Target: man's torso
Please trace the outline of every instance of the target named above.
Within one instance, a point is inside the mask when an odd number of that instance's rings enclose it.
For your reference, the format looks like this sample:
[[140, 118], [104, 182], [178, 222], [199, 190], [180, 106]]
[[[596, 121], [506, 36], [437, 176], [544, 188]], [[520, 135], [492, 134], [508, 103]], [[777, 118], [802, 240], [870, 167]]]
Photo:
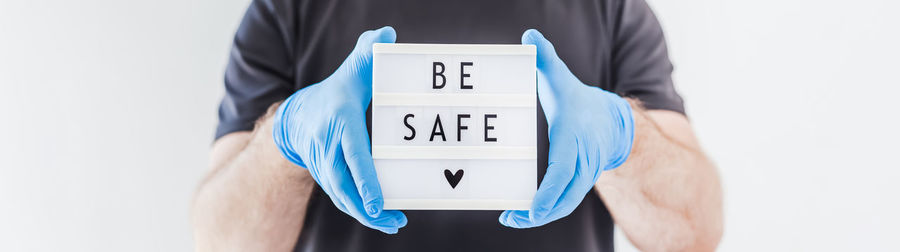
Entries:
[[[335, 70], [352, 49], [359, 34], [367, 30], [389, 25], [397, 29], [397, 43], [488, 43], [519, 44], [522, 32], [529, 28], [535, 28], [543, 32], [555, 45], [559, 55], [582, 81], [610, 90], [610, 64], [615, 7], [603, 1], [375, 1], [352, 0], [348, 1], [280, 1], [273, 12], [286, 24], [282, 28], [294, 58], [295, 89], [323, 80]], [[502, 250], [531, 251], [611, 251], [613, 225], [609, 213], [596, 193], [588, 193], [579, 207], [569, 216], [541, 227], [528, 229], [512, 229], [498, 224], [499, 211], [405, 211], [410, 222], [395, 235], [388, 235], [365, 227], [334, 207], [326, 194], [317, 188], [313, 193], [302, 232], [296, 247], [296, 251], [491, 251]], [[548, 142], [546, 120], [540, 111], [538, 119], [538, 180], [546, 171]], [[367, 122], [372, 122], [368, 111]]]

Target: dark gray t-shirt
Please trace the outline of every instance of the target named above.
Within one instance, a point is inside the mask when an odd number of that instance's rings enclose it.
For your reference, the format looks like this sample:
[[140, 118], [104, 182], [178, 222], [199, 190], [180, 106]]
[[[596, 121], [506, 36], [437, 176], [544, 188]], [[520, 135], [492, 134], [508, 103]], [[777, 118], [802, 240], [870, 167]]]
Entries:
[[[453, 1], [353, 0], [319, 1], [287, 0], [255, 0], [249, 7], [236, 34], [225, 76], [226, 94], [221, 103], [216, 138], [232, 132], [251, 130], [256, 119], [263, 115], [268, 105], [286, 98], [299, 89], [322, 80], [335, 70], [353, 48], [358, 37], [363, 31], [389, 25], [396, 29], [399, 43], [520, 43], [521, 34], [528, 28], [537, 28], [554, 44], [559, 55], [581, 81], [622, 95], [640, 99], [647, 108], [684, 112], [682, 100], [674, 89], [671, 78], [672, 69], [662, 31], [654, 15], [643, 0], [527, 1], [494, 1], [472, 0]], [[388, 235], [365, 227], [335, 208], [326, 194], [316, 187], [310, 200], [305, 223], [296, 247], [299, 251], [613, 251], [613, 223], [605, 205], [595, 193], [588, 193], [579, 207], [567, 217], [540, 227], [528, 229], [511, 229], [498, 224], [499, 211], [405, 211], [410, 222], [395, 235]], [[538, 171], [540, 180], [546, 170], [548, 141], [546, 119], [539, 112], [538, 125]]]

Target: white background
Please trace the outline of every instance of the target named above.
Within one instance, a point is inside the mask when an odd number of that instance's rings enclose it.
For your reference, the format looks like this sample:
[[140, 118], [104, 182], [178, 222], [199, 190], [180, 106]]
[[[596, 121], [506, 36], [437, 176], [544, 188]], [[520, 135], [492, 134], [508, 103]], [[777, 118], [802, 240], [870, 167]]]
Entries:
[[[0, 251], [183, 251], [191, 249], [188, 209], [191, 194], [204, 171], [216, 119], [216, 105], [223, 92], [222, 75], [231, 39], [248, 0], [126, 1], [1, 0], [0, 5], [0, 235]], [[779, 1], [651, 0], [666, 31], [676, 69], [675, 78], [702, 144], [720, 169], [725, 189], [726, 229], [720, 251], [899, 251], [900, 168], [898, 164], [900, 67], [900, 17], [896, 1]], [[620, 235], [620, 248], [629, 248]]]

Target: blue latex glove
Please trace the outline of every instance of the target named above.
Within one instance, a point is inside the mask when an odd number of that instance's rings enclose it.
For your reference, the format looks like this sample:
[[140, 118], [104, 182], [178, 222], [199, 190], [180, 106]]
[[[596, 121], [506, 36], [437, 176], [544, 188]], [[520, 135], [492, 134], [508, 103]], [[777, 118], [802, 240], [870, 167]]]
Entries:
[[629, 103], [618, 95], [582, 83], [567, 67], [557, 55], [552, 44], [537, 30], [532, 29], [525, 32], [522, 37], [522, 44], [535, 44], [537, 51], [538, 87], [539, 98], [548, 122], [548, 126], [550, 145], [547, 171], [536, 193], [531, 210], [510, 210], [502, 213], [499, 220], [503, 225], [516, 228], [527, 228], [540, 226], [567, 216], [579, 205], [586, 194], [590, 192], [602, 171], [616, 168], [626, 160], [631, 150], [634, 133], [632, 112]]
[[313, 178], [330, 198], [336, 207], [368, 227], [392, 234], [407, 224], [407, 217], [400, 211], [383, 211], [383, 196], [376, 175], [370, 149], [365, 116], [366, 109], [371, 99], [372, 69], [372, 47], [374, 43], [393, 43], [396, 39], [395, 30], [389, 26], [380, 29], [367, 31], [360, 36], [354, 49], [337, 70], [323, 81], [299, 90], [283, 102], [278, 109], [274, 119], [273, 136], [276, 144], [283, 156], [295, 164], [308, 169]]

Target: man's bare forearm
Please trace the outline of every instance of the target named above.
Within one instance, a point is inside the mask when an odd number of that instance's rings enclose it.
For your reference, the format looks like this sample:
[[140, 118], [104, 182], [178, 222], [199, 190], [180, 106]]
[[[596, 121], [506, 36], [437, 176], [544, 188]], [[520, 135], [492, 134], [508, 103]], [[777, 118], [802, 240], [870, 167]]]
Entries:
[[596, 187], [616, 222], [635, 246], [644, 251], [713, 251], [717, 245], [722, 235], [722, 200], [720, 184], [715, 166], [708, 160], [698, 147], [686, 118], [673, 112], [645, 111], [633, 102], [635, 125], [635, 139], [629, 159], [620, 167], [600, 176]]
[[219, 139], [214, 145], [211, 155], [211, 168], [206, 178], [199, 187], [194, 200], [192, 212], [192, 219], [196, 251], [291, 251], [301, 230], [309, 196], [315, 184], [307, 171], [289, 162], [280, 155], [272, 138], [272, 113], [270, 108], [270, 113], [260, 119], [253, 132], [240, 132], [227, 135]]

